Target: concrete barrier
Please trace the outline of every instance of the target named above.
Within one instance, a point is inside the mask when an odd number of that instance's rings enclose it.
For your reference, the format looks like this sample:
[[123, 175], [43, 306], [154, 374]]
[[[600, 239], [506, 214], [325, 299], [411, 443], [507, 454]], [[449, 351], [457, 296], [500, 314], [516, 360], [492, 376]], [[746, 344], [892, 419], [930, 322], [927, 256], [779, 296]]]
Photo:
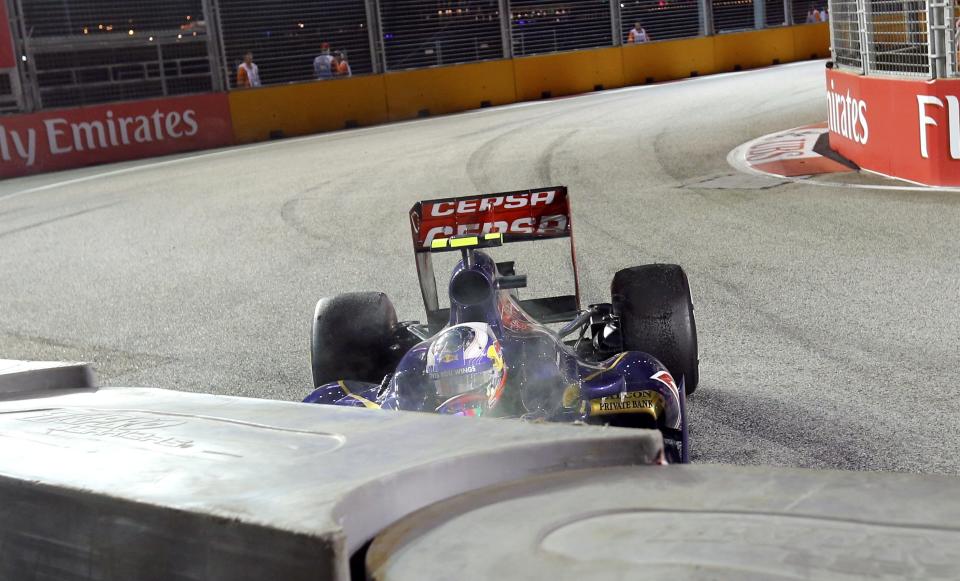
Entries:
[[443, 114], [490, 106], [509, 104], [516, 101], [512, 61], [501, 60], [488, 62], [391, 73], [385, 74], [386, 101], [391, 120], [403, 120], [420, 116]]
[[932, 186], [960, 186], [960, 79], [925, 80], [877, 76], [865, 76], [829, 68], [826, 72], [829, 138], [831, 148], [863, 169], [883, 175]]
[[368, 577], [383, 581], [526, 579], [707, 579], [715, 580], [772, 579], [960, 579], [960, 481], [951, 477], [885, 473], [820, 471], [763, 467], [711, 466], [633, 467], [559, 473], [471, 493], [434, 505], [396, 523], [378, 537], [367, 554]]
[[507, 60], [438, 67], [318, 83], [308, 83], [230, 92], [230, 102], [237, 143], [245, 143], [280, 136], [302, 135], [357, 125], [371, 125], [390, 120], [402, 120], [551, 97], [559, 97], [650, 82], [671, 80], [829, 56], [829, 33], [826, 24], [811, 24], [660, 42], [523, 57]]
[[40, 362], [0, 359], [0, 401], [17, 397], [64, 389], [88, 389], [96, 386], [95, 376], [91, 368], [85, 363]]
[[778, 63], [785, 63], [808, 58], [809, 57], [796, 55], [792, 28], [774, 28], [766, 30], [716, 35], [712, 37], [716, 72], [725, 72], [763, 67]]
[[560, 470], [650, 463], [662, 452], [662, 438], [654, 431], [529, 424], [518, 421], [451, 417], [324, 406], [146, 389], [102, 389], [98, 391], [49, 393], [46, 398], [0, 401], [0, 579], [148, 581], [349, 579], [348, 557], [386, 526], [422, 507], [479, 488]]
[[112, 103], [87, 107], [47, 110], [30, 114], [0, 116], [0, 178], [4, 178], [92, 165], [173, 154], [232, 145], [234, 137], [227, 95], [223, 93]]
[[272, 138], [296, 136], [342, 129], [349, 127], [379, 124], [389, 120], [383, 76], [373, 75], [300, 84], [277, 86], [230, 92], [229, 106], [234, 128], [235, 141], [239, 144], [267, 140]]
[[830, 57], [830, 39], [829, 26], [826, 23], [822, 24], [814, 24], [791, 27], [791, 31], [794, 37], [794, 60], [803, 60]]
[[624, 86], [623, 65], [623, 56], [621, 48], [604, 48], [518, 58], [513, 59], [516, 87], [517, 101], [536, 100], [545, 97], [557, 97], [590, 92], [599, 89], [610, 89]]
[[695, 75], [707, 75], [716, 71], [712, 37], [700, 37], [700, 38], [658, 42], [645, 44], [624, 46], [622, 50], [623, 54], [624, 80], [627, 85], [637, 85], [649, 82], [659, 82], [685, 78]]

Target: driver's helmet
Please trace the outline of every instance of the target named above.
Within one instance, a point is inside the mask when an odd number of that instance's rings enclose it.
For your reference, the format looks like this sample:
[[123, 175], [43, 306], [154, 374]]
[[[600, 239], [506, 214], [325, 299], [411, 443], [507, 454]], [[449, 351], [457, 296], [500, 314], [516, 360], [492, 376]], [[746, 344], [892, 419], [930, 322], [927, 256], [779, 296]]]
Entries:
[[495, 406], [501, 397], [506, 378], [506, 373], [500, 344], [489, 325], [485, 323], [464, 323], [447, 328], [438, 335], [428, 349], [425, 370], [436, 391], [440, 403], [437, 412], [464, 415], [479, 415]]

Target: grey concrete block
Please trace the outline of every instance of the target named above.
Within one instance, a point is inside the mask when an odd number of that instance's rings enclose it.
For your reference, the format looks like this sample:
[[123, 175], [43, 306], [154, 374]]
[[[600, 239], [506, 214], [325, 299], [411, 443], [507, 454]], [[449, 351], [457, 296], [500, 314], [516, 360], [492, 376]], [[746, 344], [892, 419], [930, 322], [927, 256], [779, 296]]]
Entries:
[[103, 389], [93, 392], [56, 391], [43, 398], [0, 401], [0, 579], [186, 580], [307, 579], [347, 579], [348, 556], [389, 524], [424, 506], [482, 487], [559, 470], [649, 463], [662, 451], [659, 432], [553, 425], [343, 408], [149, 389]]
[[650, 466], [556, 473], [469, 493], [424, 509], [392, 526], [375, 540], [367, 556], [368, 570], [377, 581], [527, 579], [575, 580], [702, 579], [720, 580], [771, 579], [960, 579], [960, 482], [955, 478], [872, 472], [847, 472], [706, 465], [702, 466]]
[[86, 363], [39, 362], [0, 359], [0, 400], [40, 393], [57, 389], [79, 389], [95, 387], [96, 383], [93, 372]]

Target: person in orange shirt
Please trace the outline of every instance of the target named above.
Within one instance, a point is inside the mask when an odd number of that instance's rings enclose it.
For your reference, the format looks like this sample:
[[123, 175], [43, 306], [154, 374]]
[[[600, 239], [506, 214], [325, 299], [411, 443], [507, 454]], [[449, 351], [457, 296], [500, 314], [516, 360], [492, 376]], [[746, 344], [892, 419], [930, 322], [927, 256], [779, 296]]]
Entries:
[[253, 56], [252, 52], [247, 52], [244, 56], [244, 61], [239, 65], [237, 73], [237, 88], [252, 88], [261, 86], [258, 68], [253, 61]]
[[352, 70], [343, 52], [337, 51], [335, 59], [335, 76], [342, 77], [348, 77], [352, 76]]

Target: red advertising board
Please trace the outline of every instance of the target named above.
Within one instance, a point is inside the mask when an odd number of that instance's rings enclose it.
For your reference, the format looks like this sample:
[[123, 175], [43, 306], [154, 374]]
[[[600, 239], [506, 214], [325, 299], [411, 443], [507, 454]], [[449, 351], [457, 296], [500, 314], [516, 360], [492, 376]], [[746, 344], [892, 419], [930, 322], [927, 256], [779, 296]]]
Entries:
[[0, 117], [0, 178], [10, 177], [95, 164], [158, 156], [187, 151], [225, 146], [233, 143], [233, 132], [228, 99], [225, 93], [123, 103]]
[[16, 67], [16, 60], [6, 4], [6, 0], [0, 0], [0, 69], [7, 69]]
[[832, 148], [864, 169], [928, 185], [960, 185], [960, 80], [904, 80], [863, 76], [827, 69], [828, 123]]

